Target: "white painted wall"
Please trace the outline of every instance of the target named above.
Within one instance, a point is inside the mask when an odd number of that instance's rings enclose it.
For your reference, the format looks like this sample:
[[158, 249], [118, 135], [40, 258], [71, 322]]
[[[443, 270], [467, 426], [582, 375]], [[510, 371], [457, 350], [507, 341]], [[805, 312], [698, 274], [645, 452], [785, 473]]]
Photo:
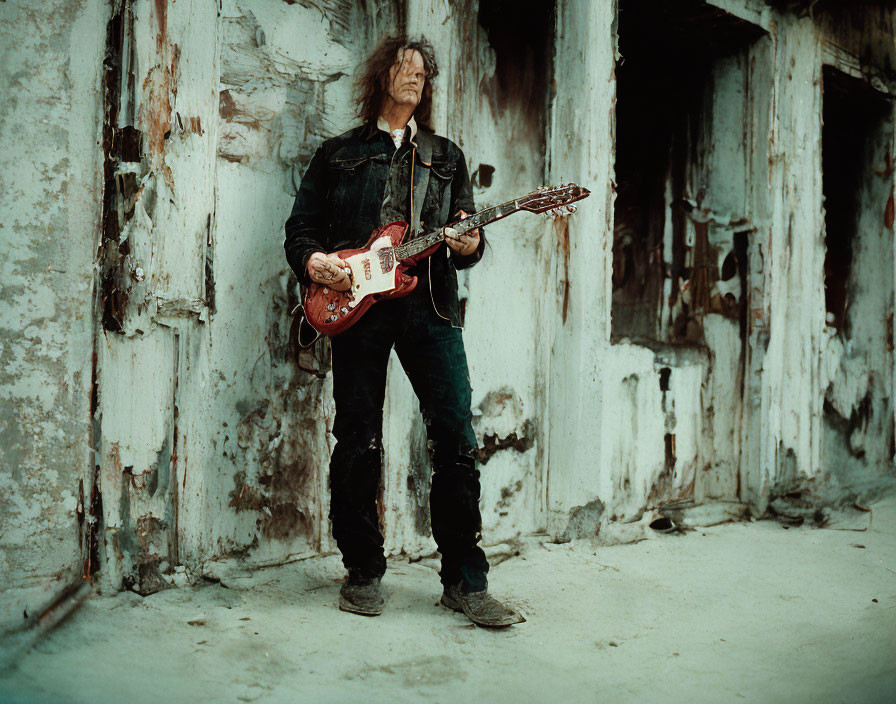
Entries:
[[105, 21], [108, 10], [100, 0], [33, 3], [14, 1], [0, 4], [0, 40], [4, 58], [0, 70], [4, 98], [0, 109], [0, 385], [0, 629], [21, 624], [25, 616], [46, 607], [59, 591], [79, 578], [82, 568], [81, 542], [87, 529], [81, 485], [89, 502], [94, 455], [91, 446], [91, 416], [94, 258], [100, 209], [102, 104], [99, 86]]

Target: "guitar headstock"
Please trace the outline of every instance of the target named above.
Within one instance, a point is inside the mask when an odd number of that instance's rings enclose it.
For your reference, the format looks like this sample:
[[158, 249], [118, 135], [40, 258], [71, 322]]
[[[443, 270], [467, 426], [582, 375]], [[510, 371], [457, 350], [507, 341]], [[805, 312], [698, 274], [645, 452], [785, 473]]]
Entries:
[[534, 213], [542, 213], [566, 207], [567, 212], [574, 212], [575, 208], [570, 205], [589, 196], [590, 191], [573, 183], [561, 186], [546, 186], [539, 189], [518, 200], [519, 207]]

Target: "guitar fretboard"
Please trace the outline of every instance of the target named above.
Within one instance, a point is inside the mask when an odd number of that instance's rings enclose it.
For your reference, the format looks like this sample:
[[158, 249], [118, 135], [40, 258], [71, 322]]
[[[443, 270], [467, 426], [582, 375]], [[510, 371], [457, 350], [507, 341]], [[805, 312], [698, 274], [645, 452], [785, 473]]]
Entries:
[[[484, 209], [450, 226], [460, 234], [475, 229], [507, 216], [521, 209], [519, 200], [511, 201]], [[445, 239], [444, 229], [441, 228], [424, 234], [394, 248], [395, 254], [398, 260], [403, 260], [414, 256], [437, 244]]]

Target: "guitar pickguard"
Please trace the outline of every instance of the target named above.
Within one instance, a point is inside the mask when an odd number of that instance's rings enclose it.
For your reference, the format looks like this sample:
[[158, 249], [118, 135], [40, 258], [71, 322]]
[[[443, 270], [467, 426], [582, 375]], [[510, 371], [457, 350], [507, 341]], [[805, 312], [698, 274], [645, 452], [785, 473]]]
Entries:
[[353, 285], [352, 290], [353, 300], [349, 303], [349, 307], [354, 308], [365, 296], [392, 291], [398, 286], [398, 268], [396, 264], [390, 236], [382, 236], [373, 241], [369, 249], [349, 257], [344, 260], [347, 266], [351, 268]]

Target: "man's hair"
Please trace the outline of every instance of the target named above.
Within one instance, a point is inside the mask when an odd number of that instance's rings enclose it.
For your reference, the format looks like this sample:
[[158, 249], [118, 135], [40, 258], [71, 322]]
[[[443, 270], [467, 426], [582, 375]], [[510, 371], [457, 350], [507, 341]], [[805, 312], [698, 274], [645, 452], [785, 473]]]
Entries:
[[439, 72], [431, 43], [422, 36], [416, 40], [409, 40], [404, 36], [387, 36], [378, 45], [364, 63], [362, 72], [356, 83], [357, 93], [356, 101], [360, 118], [366, 123], [376, 123], [384, 97], [388, 94], [390, 79], [390, 68], [403, 58], [406, 50], [414, 50], [421, 54], [426, 74], [421, 100], [414, 112], [415, 123], [431, 132], [432, 90], [432, 82]]

